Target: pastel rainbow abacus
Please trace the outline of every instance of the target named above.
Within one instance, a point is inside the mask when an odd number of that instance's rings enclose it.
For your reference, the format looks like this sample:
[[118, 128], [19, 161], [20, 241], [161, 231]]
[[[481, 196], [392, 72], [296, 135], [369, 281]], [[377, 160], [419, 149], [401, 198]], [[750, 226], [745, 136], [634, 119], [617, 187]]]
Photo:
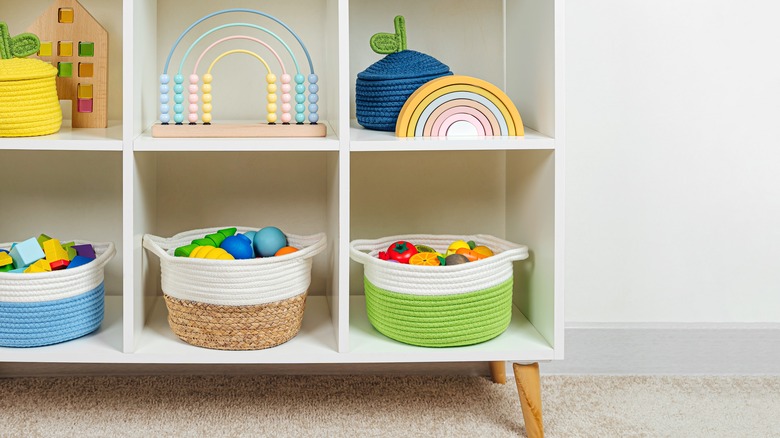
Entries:
[[494, 85], [481, 79], [460, 75], [440, 77], [427, 82], [415, 91], [406, 101], [400, 112], [396, 125], [396, 136], [401, 137], [493, 136], [524, 136], [523, 124], [517, 108], [505, 93]]
[[[178, 38], [169, 52], [160, 81], [159, 95], [160, 109], [159, 123], [152, 127], [152, 137], [196, 138], [201, 137], [325, 137], [326, 125], [318, 124], [319, 78], [315, 72], [311, 56], [299, 36], [287, 25], [278, 19], [266, 13], [250, 9], [237, 8], [218, 11], [207, 15], [192, 23]], [[234, 54], [258, 60], [267, 85], [264, 123], [246, 124], [241, 125], [212, 123], [214, 107], [214, 69], [221, 60]], [[293, 51], [283, 38], [270, 30], [256, 24], [239, 22], [220, 25], [203, 33], [187, 48], [173, 77], [169, 76], [169, 69], [173, 55], [184, 37], [198, 25], [214, 17], [229, 13], [238, 13], [258, 15], [279, 24], [293, 36], [302, 49], [308, 62], [309, 74], [305, 77]], [[189, 82], [185, 108], [185, 80], [184, 67], [189, 56], [198, 45], [218, 31], [233, 28], [246, 28], [261, 31], [276, 40], [291, 58], [294, 71], [288, 69], [279, 53], [264, 40], [252, 36], [236, 34], [218, 39], [206, 47], [199, 55], [191, 73], [187, 78]], [[244, 49], [235, 49], [216, 54], [203, 74], [199, 75], [202, 62], [217, 45], [234, 40], [247, 41], [270, 53], [276, 62], [270, 63], [255, 51]], [[173, 106], [169, 95], [173, 89]], [[281, 96], [276, 95], [281, 89]]]

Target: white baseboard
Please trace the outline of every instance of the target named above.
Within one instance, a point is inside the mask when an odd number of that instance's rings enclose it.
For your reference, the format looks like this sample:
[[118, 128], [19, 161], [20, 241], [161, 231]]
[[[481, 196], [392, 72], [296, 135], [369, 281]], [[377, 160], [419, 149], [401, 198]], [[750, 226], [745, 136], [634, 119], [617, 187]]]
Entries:
[[698, 324], [671, 324], [658, 323], [608, 324], [567, 324], [565, 335], [565, 360], [542, 364], [541, 369], [542, 374], [603, 374], [616, 375], [627, 374], [722, 375], [734, 374], [747, 375], [780, 375], [780, 324]]

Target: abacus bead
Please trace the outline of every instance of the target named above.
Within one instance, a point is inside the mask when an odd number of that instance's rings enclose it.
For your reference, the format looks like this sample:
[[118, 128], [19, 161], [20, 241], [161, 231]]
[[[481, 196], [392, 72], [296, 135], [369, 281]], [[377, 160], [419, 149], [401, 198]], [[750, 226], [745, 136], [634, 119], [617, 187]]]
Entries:
[[316, 84], [318, 81], [318, 76], [315, 74], [310, 74], [308, 77], [308, 82], [311, 84]]
[[309, 122], [313, 123], [317, 123], [317, 122], [319, 119], [318, 115], [315, 113], [310, 113], [308, 116]]
[[309, 102], [312, 103], [317, 103], [318, 101], [318, 95], [316, 94], [310, 94], [308, 97]]
[[161, 85], [159, 90], [161, 94], [165, 94], [169, 93], [170, 90], [168, 85]]
[[198, 102], [199, 98], [197, 94], [190, 94], [188, 99], [191, 104], [195, 104]]
[[297, 93], [300, 94], [304, 93], [306, 89], [305, 85], [301, 84], [297, 84], [295, 88]]
[[275, 93], [277, 90], [277, 88], [276, 84], [271, 83], [267, 85], [267, 89], [268, 93]]
[[198, 75], [194, 74], [193, 74], [189, 76], [189, 81], [191, 84], [195, 84], [198, 83], [199, 79]]
[[213, 77], [212, 75], [207, 73], [208, 74], [203, 75], [202, 79], [205, 84], [208, 84], [212, 82], [213, 81]]
[[160, 103], [165, 104], [167, 104], [168, 103], [170, 98], [169, 97], [167, 94], [161, 94], [160, 97]]
[[304, 114], [300, 113], [298, 114], [296, 114], [295, 118], [297, 123], [303, 123], [305, 119], [305, 118]]
[[199, 108], [198, 105], [193, 103], [194, 104], [190, 104], [188, 109], [190, 113], [197, 113]]
[[166, 74], [162, 74], [160, 77], [160, 83], [163, 84], [168, 84], [170, 80], [169, 76]]
[[292, 118], [291, 113], [290, 115], [288, 111], [287, 113], [283, 113], [281, 116], [281, 121], [284, 123], [288, 123], [290, 122]]
[[193, 112], [188, 115], [188, 119], [190, 123], [196, 123], [198, 119], [198, 114]]
[[315, 94], [319, 91], [319, 88], [317, 84], [310, 84], [308, 88], [309, 92]]
[[277, 79], [275, 74], [271, 73], [266, 76], [266, 81], [269, 83], [275, 83]]
[[201, 118], [204, 123], [210, 123], [212, 120], [212, 115], [209, 113], [204, 113]]
[[286, 93], [283, 93], [281, 97], [282, 102], [287, 103], [289, 103], [290, 102], [292, 98], [290, 94]]
[[177, 123], [182, 123], [184, 119], [184, 118], [183, 114], [175, 114], [174, 117], [174, 121]]
[[281, 91], [284, 93], [290, 93], [292, 87], [291, 86], [289, 83], [283, 83], [281, 86]]
[[188, 88], [189, 93], [193, 94], [198, 92], [198, 85], [196, 84], [190, 84]]
[[183, 113], [184, 107], [182, 104], [177, 104], [175, 105], [174, 106], [174, 112], [178, 114]]
[[274, 103], [271, 103], [267, 104], [267, 111], [270, 113], [275, 113], [277, 110], [277, 105]]
[[303, 94], [297, 94], [295, 97], [296, 102], [299, 104], [305, 103], [304, 102], [306, 98]]
[[163, 105], [160, 105], [160, 111], [162, 114], [166, 114], [170, 112], [170, 108], [169, 105], [165, 104], [161, 104]]
[[184, 77], [182, 76], [184, 75], [178, 74], [174, 76], [174, 82], [177, 84], [182, 84], [184, 81]]
[[211, 104], [203, 104], [202, 107], [202, 109], [204, 113], [209, 113], [211, 112], [213, 108]]
[[274, 123], [277, 121], [277, 117], [276, 114], [272, 113], [269, 113], [266, 117], [268, 123]]
[[295, 78], [295, 82], [298, 84], [303, 84], [305, 80], [304, 76], [301, 74], [296, 74]]
[[204, 84], [201, 88], [204, 93], [210, 93], [212, 90], [212, 86], [209, 84]]
[[316, 113], [318, 110], [318, 105], [316, 104], [310, 104], [308, 108], [310, 113]]
[[283, 103], [281, 106], [282, 112], [287, 113], [289, 113], [290, 112], [292, 108], [290, 104], [288, 103]]
[[170, 121], [170, 115], [168, 114], [161, 114], [160, 117], [160, 121], [163, 123], [169, 123]]
[[204, 93], [202, 97], [202, 101], [205, 103], [209, 103], [212, 102], [212, 95], [207, 93]]
[[277, 101], [277, 95], [275, 94], [269, 94], [267, 100], [269, 101], [267, 102], [273, 103]]
[[303, 113], [305, 110], [305, 105], [301, 104], [297, 104], [295, 108], [297, 113]]
[[292, 79], [290, 75], [286, 73], [283, 73], [281, 77], [281, 81], [283, 84], [287, 84], [291, 82]]
[[175, 95], [174, 96], [174, 102], [178, 104], [179, 104], [183, 103], [184, 99], [184, 96], [181, 94], [177, 94]]
[[184, 89], [182, 84], [176, 84], [173, 89], [176, 94], [182, 94]]

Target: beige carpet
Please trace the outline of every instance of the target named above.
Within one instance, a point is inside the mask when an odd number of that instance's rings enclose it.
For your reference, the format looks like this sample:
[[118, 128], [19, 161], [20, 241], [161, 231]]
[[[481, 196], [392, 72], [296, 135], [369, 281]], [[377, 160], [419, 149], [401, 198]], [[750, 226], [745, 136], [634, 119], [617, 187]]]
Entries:
[[[47, 436], [144, 437], [183, 436], [356, 437], [377, 436], [402, 437], [511, 437], [525, 434], [515, 384], [497, 385], [482, 377], [277, 376], [164, 376], [156, 377], [0, 378], [0, 436]], [[543, 376], [544, 420], [548, 437], [780, 437], [780, 378], [672, 377], [584, 377]]]

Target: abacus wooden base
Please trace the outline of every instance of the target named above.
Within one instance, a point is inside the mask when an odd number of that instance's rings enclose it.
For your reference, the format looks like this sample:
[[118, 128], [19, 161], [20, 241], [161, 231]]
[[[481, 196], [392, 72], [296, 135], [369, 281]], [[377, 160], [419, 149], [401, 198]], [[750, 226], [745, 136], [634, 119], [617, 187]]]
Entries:
[[152, 128], [152, 137], [157, 138], [263, 138], [284, 137], [288, 138], [305, 137], [325, 137], [327, 133], [326, 125], [321, 123], [314, 125], [308, 123], [302, 124], [292, 124], [286, 125], [279, 123], [274, 125], [264, 124], [203, 124], [191, 125], [187, 124], [179, 125], [171, 124], [167, 125], [155, 124]]

